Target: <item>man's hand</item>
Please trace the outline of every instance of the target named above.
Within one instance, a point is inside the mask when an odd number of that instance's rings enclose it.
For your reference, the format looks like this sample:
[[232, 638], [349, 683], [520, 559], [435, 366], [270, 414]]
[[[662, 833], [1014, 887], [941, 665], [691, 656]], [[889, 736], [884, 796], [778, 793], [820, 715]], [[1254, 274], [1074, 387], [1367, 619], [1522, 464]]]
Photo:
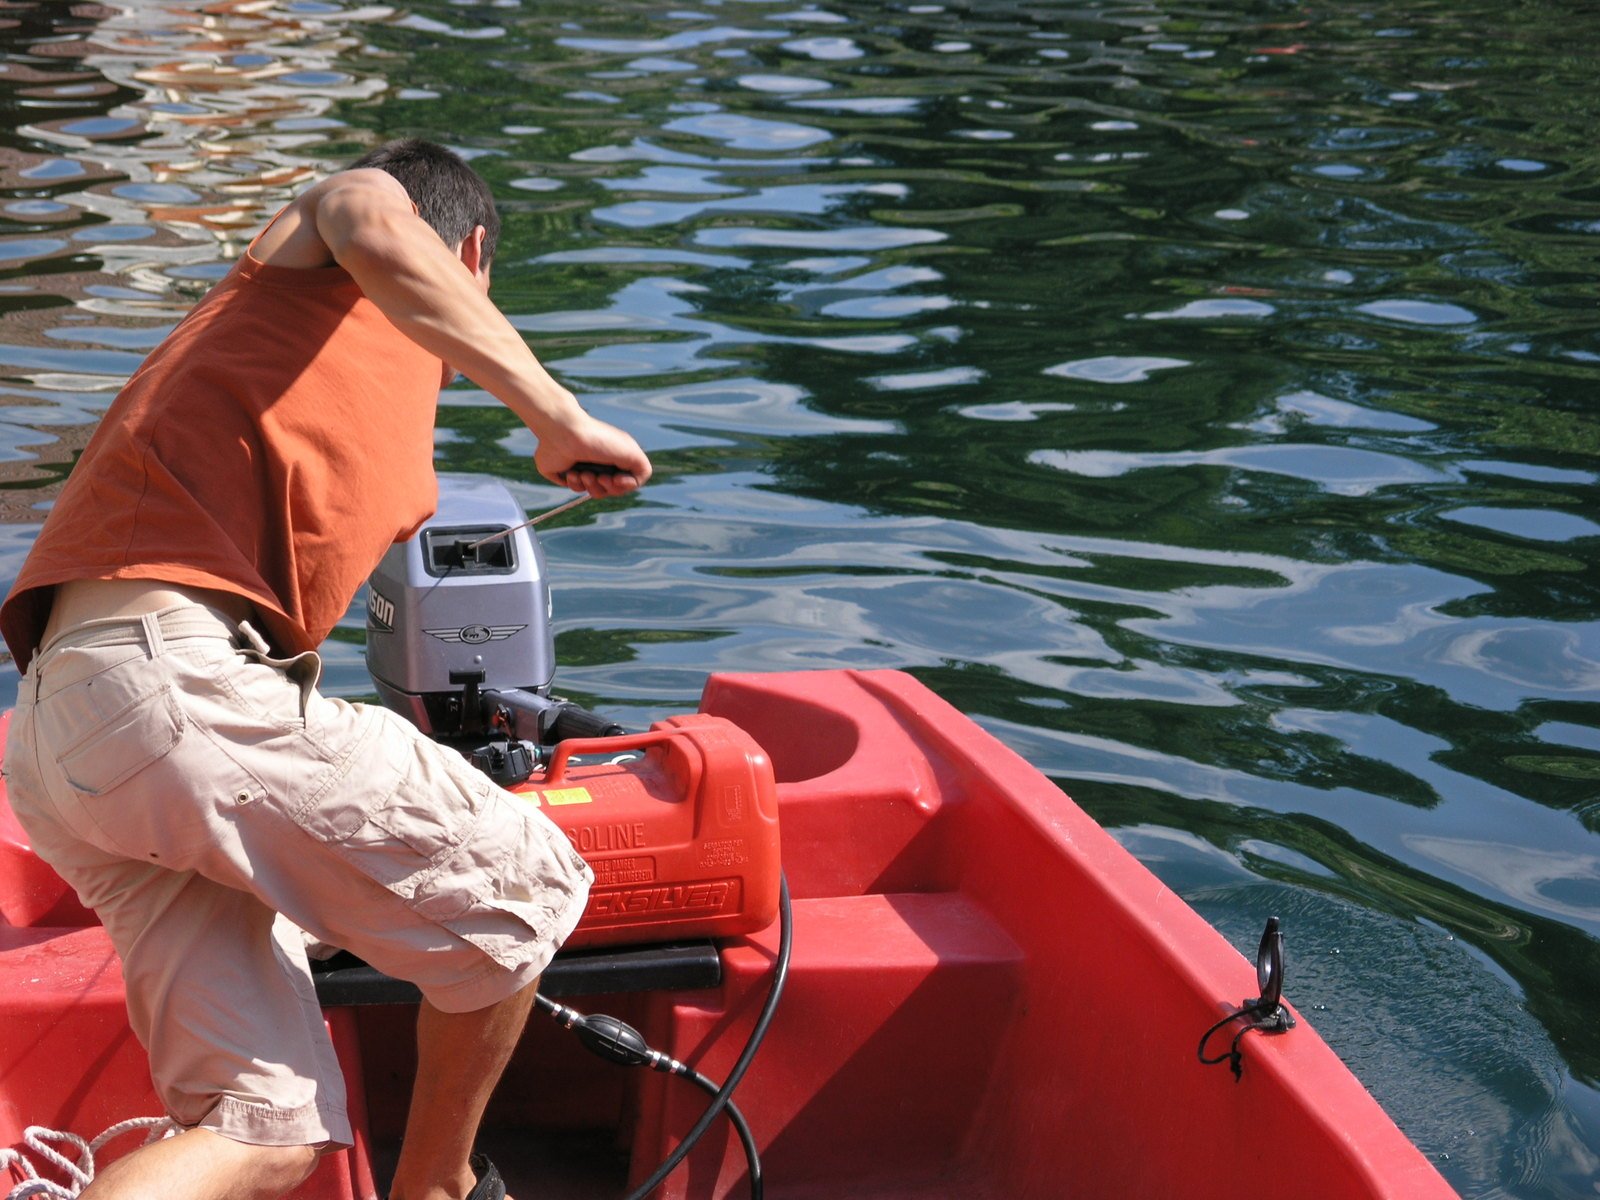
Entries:
[[643, 485], [652, 475], [652, 465], [632, 437], [620, 429], [583, 414], [583, 419], [576, 427], [556, 432], [541, 440], [534, 457], [535, 466], [546, 479], [597, 498], [625, 494]]
[[586, 414], [569, 391], [549, 376], [522, 338], [487, 297], [488, 269], [479, 259], [481, 226], [459, 246], [448, 247], [416, 213], [402, 184], [382, 171], [367, 169], [339, 173], [307, 190], [259, 244], [263, 260], [285, 266], [318, 266], [331, 259], [346, 269], [365, 294], [399, 330], [506, 404], [540, 440], [534, 463], [544, 478], [597, 497], [619, 495], [641, 486], [651, 475], [650, 461], [631, 436]]

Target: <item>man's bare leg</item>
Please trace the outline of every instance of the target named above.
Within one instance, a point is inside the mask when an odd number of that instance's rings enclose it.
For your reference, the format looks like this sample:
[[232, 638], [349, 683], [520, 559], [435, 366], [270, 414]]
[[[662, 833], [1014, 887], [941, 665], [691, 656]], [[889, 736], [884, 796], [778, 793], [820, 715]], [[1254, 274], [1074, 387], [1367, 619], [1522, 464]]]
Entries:
[[147, 1200], [155, 1196], [167, 1200], [274, 1200], [292, 1190], [309, 1175], [320, 1154], [316, 1148], [305, 1146], [261, 1146], [238, 1143], [206, 1129], [193, 1129], [134, 1151], [103, 1168], [81, 1195], [82, 1200]]
[[464, 1200], [476, 1182], [469, 1161], [483, 1112], [521, 1034], [537, 990], [537, 980], [519, 992], [487, 1008], [464, 1013], [444, 1013], [423, 1001], [418, 1018], [418, 1068], [399, 1160], [389, 1200]]

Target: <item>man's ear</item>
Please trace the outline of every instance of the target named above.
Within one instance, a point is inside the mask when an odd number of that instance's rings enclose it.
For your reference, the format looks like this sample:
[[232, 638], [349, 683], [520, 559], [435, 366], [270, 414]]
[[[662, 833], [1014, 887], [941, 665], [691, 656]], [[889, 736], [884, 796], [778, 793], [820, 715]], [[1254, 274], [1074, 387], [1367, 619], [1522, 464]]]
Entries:
[[483, 274], [486, 266], [482, 258], [482, 253], [486, 230], [483, 225], [476, 225], [463, 241], [459, 253], [462, 263], [476, 276]]

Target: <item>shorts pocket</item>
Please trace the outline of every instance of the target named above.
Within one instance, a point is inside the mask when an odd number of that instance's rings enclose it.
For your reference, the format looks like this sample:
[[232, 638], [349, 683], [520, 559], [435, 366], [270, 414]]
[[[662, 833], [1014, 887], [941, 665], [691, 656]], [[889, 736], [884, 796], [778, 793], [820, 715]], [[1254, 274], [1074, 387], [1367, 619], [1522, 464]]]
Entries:
[[[172, 870], [198, 869], [216, 847], [231, 811], [259, 802], [266, 795], [262, 785], [219, 746], [189, 709], [179, 688], [164, 684], [89, 725], [83, 736], [70, 737], [74, 725], [58, 712], [47, 762], [54, 763], [47, 786], [57, 811], [78, 837], [100, 848], [126, 857], [154, 861]], [[44, 716], [41, 711], [40, 728], [43, 741]]]
[[68, 647], [49, 651], [36, 657], [29, 668], [38, 689], [38, 703], [51, 703], [63, 694], [92, 688], [99, 681], [103, 691], [108, 684], [114, 691], [117, 685], [113, 676], [138, 675], [148, 670], [149, 659], [143, 646], [123, 646], [99, 648]]
[[473, 945], [501, 965], [510, 969], [531, 961], [547, 962], [577, 921], [587, 899], [593, 873], [571, 849], [564, 835], [552, 824], [522, 809], [515, 798], [497, 791], [490, 796], [475, 836], [418, 893], [413, 907]]
[[[481, 803], [479, 792], [461, 786], [439, 765], [453, 752], [426, 742], [397, 716], [374, 706], [353, 706], [358, 725], [347, 752], [314, 792], [290, 814], [298, 828], [329, 847], [347, 865], [378, 884], [433, 921], [440, 917], [430, 906], [430, 883], [441, 875], [461, 871], [460, 859], [471, 854]], [[489, 886], [486, 874], [465, 898], [452, 895], [442, 902], [458, 913]], [[491, 848], [496, 857], [505, 852], [503, 846]]]
[[348, 744], [339, 751], [334, 764], [301, 802], [293, 806], [292, 818], [304, 831], [324, 842], [339, 844], [366, 830], [373, 817], [393, 803], [411, 773], [415, 752], [411, 733], [386, 711], [370, 706], [355, 706], [357, 726]]
[[57, 754], [56, 761], [66, 782], [75, 790], [89, 796], [102, 796], [170, 753], [183, 736], [185, 717], [168, 684], [162, 686], [132, 701], [77, 740], [65, 751]]
[[302, 827], [335, 846], [344, 859], [396, 895], [421, 916], [437, 923], [460, 914], [494, 889], [494, 866], [507, 854], [507, 842], [485, 823], [484, 797], [489, 790], [461, 786], [441, 760], [455, 752], [429, 745], [417, 746], [414, 737], [386, 713], [380, 715], [373, 741], [359, 756], [361, 763], [301, 818]]
[[557, 914], [541, 904], [525, 901], [509, 901], [494, 897], [485, 897], [457, 916], [441, 923], [449, 931], [472, 945], [501, 967], [514, 969], [536, 959], [548, 962], [560, 945]]

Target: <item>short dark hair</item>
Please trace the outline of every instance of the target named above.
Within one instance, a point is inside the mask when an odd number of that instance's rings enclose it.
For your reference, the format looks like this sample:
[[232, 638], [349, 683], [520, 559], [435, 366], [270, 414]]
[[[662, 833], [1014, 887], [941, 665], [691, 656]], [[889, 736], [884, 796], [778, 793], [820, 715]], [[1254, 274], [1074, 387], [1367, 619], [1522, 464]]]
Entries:
[[418, 138], [390, 140], [359, 158], [346, 169], [377, 168], [391, 175], [405, 187], [424, 221], [432, 227], [447, 245], [455, 245], [467, 238], [478, 224], [485, 228], [482, 257], [485, 267], [493, 261], [500, 230], [500, 219], [488, 185], [459, 155], [440, 145]]

